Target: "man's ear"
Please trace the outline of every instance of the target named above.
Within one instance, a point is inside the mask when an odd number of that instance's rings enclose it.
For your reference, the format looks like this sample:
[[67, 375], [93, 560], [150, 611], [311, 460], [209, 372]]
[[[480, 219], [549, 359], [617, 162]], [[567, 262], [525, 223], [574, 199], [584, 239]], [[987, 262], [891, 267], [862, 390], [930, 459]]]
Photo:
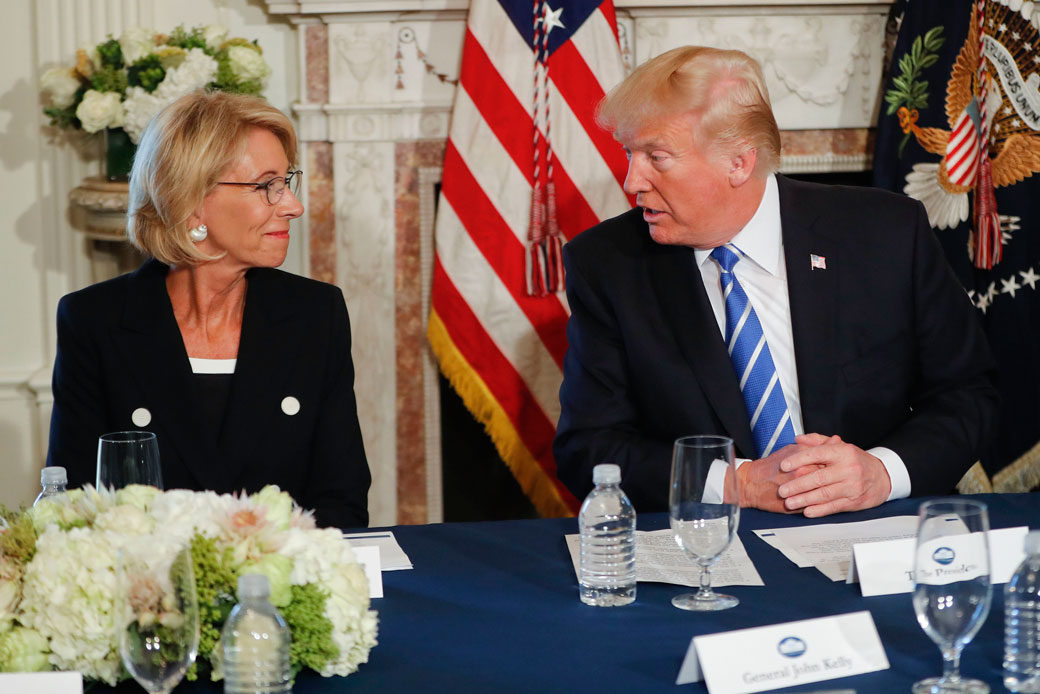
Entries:
[[753, 148], [748, 148], [737, 152], [730, 156], [729, 161], [729, 170], [728, 174], [730, 185], [736, 189], [745, 183], [753, 176], [757, 162], [757, 149]]

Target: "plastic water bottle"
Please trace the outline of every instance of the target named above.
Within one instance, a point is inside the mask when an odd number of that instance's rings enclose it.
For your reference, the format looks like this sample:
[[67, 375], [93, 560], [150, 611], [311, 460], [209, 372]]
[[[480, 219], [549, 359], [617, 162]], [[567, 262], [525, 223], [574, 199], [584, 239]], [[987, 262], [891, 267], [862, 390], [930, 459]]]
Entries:
[[1026, 537], [1025, 546], [1026, 557], [1005, 586], [1005, 653], [1003, 662], [1005, 686], [1010, 692], [1040, 694], [1040, 531], [1030, 531]]
[[34, 507], [44, 498], [55, 496], [66, 491], [67, 483], [67, 477], [66, 468], [59, 466], [52, 466], [50, 467], [44, 467], [41, 472], [41, 480], [42, 490], [36, 498], [33, 504]]
[[290, 669], [290, 634], [285, 620], [269, 600], [270, 589], [267, 577], [260, 574], [246, 574], [239, 577], [238, 588], [239, 602], [232, 610], [223, 628], [221, 642], [224, 667], [224, 694], [285, 694], [291, 692]]
[[579, 580], [581, 601], [586, 604], [596, 606], [618, 606], [633, 603], [636, 594], [635, 539], [636, 516], [633, 506], [619, 486], [621, 478], [620, 468], [613, 464], [599, 464], [593, 470], [594, 488], [583, 502], [579, 515], [580, 543]]

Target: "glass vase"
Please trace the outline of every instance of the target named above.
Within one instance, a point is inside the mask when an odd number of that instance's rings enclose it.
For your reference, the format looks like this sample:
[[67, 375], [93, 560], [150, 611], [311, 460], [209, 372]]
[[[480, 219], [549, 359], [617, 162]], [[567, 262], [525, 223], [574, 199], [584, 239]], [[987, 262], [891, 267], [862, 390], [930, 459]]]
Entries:
[[111, 128], [105, 130], [105, 148], [106, 152], [105, 167], [105, 176], [108, 181], [117, 182], [124, 182], [128, 181], [137, 145], [133, 143], [128, 134], [121, 128]]

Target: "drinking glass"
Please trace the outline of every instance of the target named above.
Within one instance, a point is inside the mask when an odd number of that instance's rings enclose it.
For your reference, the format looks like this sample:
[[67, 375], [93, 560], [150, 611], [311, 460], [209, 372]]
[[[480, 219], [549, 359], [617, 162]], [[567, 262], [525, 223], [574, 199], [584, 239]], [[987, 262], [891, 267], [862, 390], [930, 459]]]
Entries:
[[96, 485], [98, 489], [105, 487], [119, 489], [132, 484], [150, 485], [162, 490], [163, 485], [156, 437], [154, 433], [141, 431], [127, 431], [106, 434], [99, 437]]
[[199, 612], [190, 552], [186, 549], [179, 551], [172, 562], [148, 561], [142, 556], [125, 549], [120, 552], [118, 569], [117, 632], [120, 656], [128, 672], [150, 694], [169, 694], [180, 681], [196, 657], [200, 637]]
[[990, 690], [989, 686], [978, 680], [962, 678], [959, 672], [959, 659], [964, 646], [971, 641], [985, 620], [991, 604], [990, 563], [987, 533], [989, 529], [987, 507], [981, 502], [970, 500], [934, 500], [925, 502], [920, 507], [914, 562], [913, 606], [920, 626], [939, 647], [943, 658], [943, 676], [924, 679], [915, 683], [912, 689], [915, 694], [987, 694]]
[[[672, 599], [672, 604], [681, 609], [697, 611], [713, 611], [731, 608], [740, 603], [736, 597], [714, 592], [711, 587], [711, 567], [730, 544], [739, 524], [739, 508], [732, 439], [726, 437], [697, 435], [679, 438], [674, 444], [669, 505], [670, 525], [677, 543], [701, 568], [700, 588], [697, 593], [680, 594]], [[710, 473], [716, 489], [707, 488]]]

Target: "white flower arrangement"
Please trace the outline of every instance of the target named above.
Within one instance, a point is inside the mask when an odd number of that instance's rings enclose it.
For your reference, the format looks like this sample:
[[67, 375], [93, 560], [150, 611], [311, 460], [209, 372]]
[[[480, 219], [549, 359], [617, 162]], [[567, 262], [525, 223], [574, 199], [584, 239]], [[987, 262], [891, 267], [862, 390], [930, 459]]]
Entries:
[[41, 87], [51, 103], [43, 109], [53, 126], [83, 130], [92, 133], [111, 128], [123, 127], [136, 144], [148, 121], [167, 104], [196, 89], [205, 88], [258, 95], [265, 87], [271, 71], [258, 44], [242, 38], [229, 38], [227, 29], [217, 24], [189, 29], [179, 26], [168, 35], [141, 28], [129, 28], [117, 39], [111, 37], [94, 47], [78, 49], [76, 65], [71, 68], [57, 67], [46, 71], [41, 78]]
[[316, 529], [311, 513], [300, 510], [287, 494], [271, 486], [249, 497], [180, 490], [161, 492], [149, 487], [132, 486], [116, 492], [86, 488], [48, 499], [26, 512], [5, 514], [8, 527], [0, 536], [0, 671], [78, 670], [87, 678], [113, 685], [124, 677], [116, 640], [115, 615], [119, 595], [116, 568], [119, 551], [128, 552], [148, 566], [170, 567], [181, 548], [189, 547], [196, 580], [202, 626], [197, 665], [188, 675], [220, 679], [219, 638], [223, 620], [234, 603], [238, 575], [263, 572], [269, 579], [272, 601], [284, 614], [293, 636], [293, 672], [309, 667], [326, 676], [350, 674], [366, 661], [377, 636], [377, 614], [370, 609], [368, 584], [348, 541], [335, 529]]

